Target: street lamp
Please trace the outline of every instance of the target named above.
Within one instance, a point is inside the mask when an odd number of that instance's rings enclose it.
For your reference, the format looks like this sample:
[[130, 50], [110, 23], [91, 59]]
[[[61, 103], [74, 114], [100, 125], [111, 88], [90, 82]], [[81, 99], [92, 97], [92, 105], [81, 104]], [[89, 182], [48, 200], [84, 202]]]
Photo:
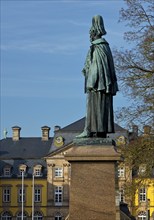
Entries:
[[22, 220], [23, 220], [24, 214], [24, 170], [21, 171], [22, 175], [22, 189], [21, 196], [22, 198], [21, 197], [22, 201]]
[[32, 176], [32, 220], [34, 220], [34, 181], [35, 173], [33, 173]]

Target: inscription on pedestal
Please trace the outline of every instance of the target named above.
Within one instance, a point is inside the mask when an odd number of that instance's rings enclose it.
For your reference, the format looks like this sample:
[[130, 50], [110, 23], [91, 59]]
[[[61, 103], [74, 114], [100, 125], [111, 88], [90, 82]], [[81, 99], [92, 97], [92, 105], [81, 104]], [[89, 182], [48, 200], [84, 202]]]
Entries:
[[76, 138], [73, 140], [73, 144], [79, 146], [83, 145], [81, 146], [94, 145], [92, 146], [102, 145], [102, 147], [105, 146], [115, 146], [115, 141], [113, 139], [109, 138]]

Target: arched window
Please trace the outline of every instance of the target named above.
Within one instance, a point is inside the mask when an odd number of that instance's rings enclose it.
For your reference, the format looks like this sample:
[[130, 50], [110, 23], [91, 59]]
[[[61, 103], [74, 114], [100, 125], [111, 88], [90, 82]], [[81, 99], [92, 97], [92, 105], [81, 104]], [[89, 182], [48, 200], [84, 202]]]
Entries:
[[10, 212], [6, 211], [4, 212], [3, 212], [1, 216], [1, 220], [12, 220], [12, 216]]
[[146, 220], [147, 219], [146, 216], [146, 212], [142, 211], [138, 214], [138, 220]]
[[38, 211], [34, 213], [34, 220], [42, 220], [43, 218], [42, 213]]
[[[17, 215], [16, 219], [19, 220], [21, 220], [22, 218], [22, 212], [19, 212]], [[23, 219], [25, 220], [27, 220], [27, 216], [26, 212], [23, 212]]]
[[55, 220], [62, 220], [62, 216], [61, 213], [56, 213], [55, 216]]

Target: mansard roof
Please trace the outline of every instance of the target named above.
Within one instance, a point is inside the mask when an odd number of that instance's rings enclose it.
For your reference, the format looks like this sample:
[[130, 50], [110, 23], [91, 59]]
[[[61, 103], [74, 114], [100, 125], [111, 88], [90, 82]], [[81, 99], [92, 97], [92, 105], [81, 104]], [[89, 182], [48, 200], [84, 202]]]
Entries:
[[[41, 173], [42, 173], [40, 177], [42, 178], [46, 178], [47, 174], [46, 161], [43, 159], [10, 159], [6, 160], [0, 160], [0, 174], [1, 178], [21, 178], [21, 176], [19, 176], [19, 169], [20, 165], [26, 165], [26, 172], [25, 177], [27, 178], [31, 178], [34, 171], [33, 172], [33, 168], [37, 165], [41, 165], [42, 167]], [[10, 177], [5, 177], [3, 174], [3, 169], [7, 166], [9, 166], [11, 169], [11, 173]]]
[[[85, 123], [85, 117], [82, 118], [74, 122], [69, 125], [68, 125], [58, 131], [61, 132], [79, 132], [83, 131]], [[125, 131], [126, 133], [126, 129], [122, 128], [122, 127], [115, 123], [114, 124], [116, 133], [118, 131], [124, 132]]]
[[50, 137], [48, 141], [43, 141], [42, 138], [20, 138], [19, 140], [15, 141], [11, 138], [5, 138], [7, 139], [2, 139], [0, 142], [0, 159], [38, 159], [42, 158], [46, 155], [48, 154], [53, 139], [51, 138]]
[[43, 141], [41, 137], [39, 138], [20, 138], [19, 140], [15, 141], [11, 138], [2, 139], [0, 142], [0, 175], [3, 179], [3, 171], [4, 167], [8, 166], [11, 167], [11, 174], [10, 178], [19, 178], [19, 167], [21, 164], [25, 164], [27, 168], [26, 173], [26, 177], [28, 178], [32, 176], [34, 166], [39, 165], [43, 166], [42, 167], [42, 173], [41, 178], [45, 178], [47, 174], [46, 163], [46, 161], [42, 158], [48, 154], [53, 138], [49, 138], [49, 140], [47, 141]]
[[[55, 144], [53, 140], [49, 153], [48, 157], [51, 153], [58, 151], [73, 142], [73, 139], [79, 134], [83, 131], [85, 124], [85, 117], [82, 118], [72, 123], [71, 124], [59, 129], [55, 131], [54, 135], [54, 139], [59, 136], [62, 136], [64, 143], [62, 147], [59, 147], [55, 146]], [[115, 122], [115, 133], [111, 134], [108, 134], [107, 136], [113, 139], [117, 139], [115, 138], [123, 134], [125, 136], [129, 135], [128, 134], [128, 131], [117, 124]]]

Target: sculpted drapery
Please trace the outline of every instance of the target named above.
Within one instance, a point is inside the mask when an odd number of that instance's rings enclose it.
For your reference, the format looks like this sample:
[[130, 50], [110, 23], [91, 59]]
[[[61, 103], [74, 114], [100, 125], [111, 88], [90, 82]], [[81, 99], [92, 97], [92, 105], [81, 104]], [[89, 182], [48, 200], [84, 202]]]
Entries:
[[114, 133], [114, 127], [113, 104], [113, 97], [118, 90], [117, 81], [112, 54], [108, 43], [105, 39], [100, 36], [106, 34], [104, 27], [103, 20], [101, 16], [98, 15], [93, 17], [92, 22], [92, 26], [90, 32], [91, 45], [86, 58], [85, 65], [82, 71], [85, 77], [85, 93], [87, 93], [87, 109], [85, 126], [84, 130], [81, 134], [77, 136], [78, 138], [95, 136], [102, 137], [106, 137], [106, 133]]

